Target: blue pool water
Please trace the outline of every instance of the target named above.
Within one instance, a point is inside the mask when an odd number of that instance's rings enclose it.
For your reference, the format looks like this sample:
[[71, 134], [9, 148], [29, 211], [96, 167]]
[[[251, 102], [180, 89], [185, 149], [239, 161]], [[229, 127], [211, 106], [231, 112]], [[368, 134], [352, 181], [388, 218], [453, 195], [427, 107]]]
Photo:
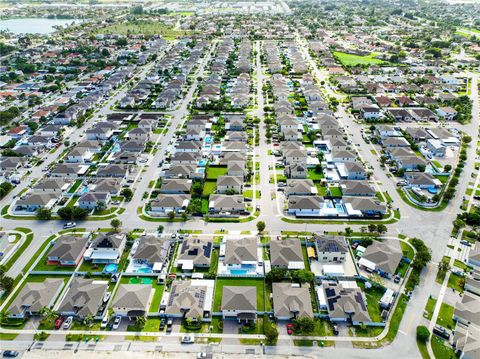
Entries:
[[435, 188], [430, 188], [429, 187], [428, 192], [432, 194], [436, 194], [437, 193], [437, 189]]
[[205, 168], [197, 168], [196, 172], [203, 174], [205, 173]]
[[230, 272], [232, 275], [243, 275], [247, 274], [247, 270], [243, 269], [231, 269]]
[[89, 192], [89, 190], [88, 186], [84, 186], [80, 191], [80, 194], [84, 194]]
[[206, 144], [202, 147], [206, 150], [210, 150], [211, 149], [211, 145], [210, 144]]
[[335, 206], [336, 210], [337, 208], [338, 213], [344, 214], [345, 212], [345, 211], [342, 205], [338, 204], [336, 205]]
[[197, 162], [198, 166], [205, 167], [207, 163], [207, 161], [205, 160], [201, 160]]
[[119, 265], [111, 263], [113, 264], [107, 264], [104, 269], [103, 272], [106, 273], [116, 273], [118, 269], [118, 266]]
[[209, 143], [209, 144], [213, 142], [213, 137], [211, 136], [206, 136], [205, 139], [205, 143]]
[[140, 268], [137, 270], [135, 271], [138, 273], [151, 273], [151, 269], [148, 267], [144, 267]]

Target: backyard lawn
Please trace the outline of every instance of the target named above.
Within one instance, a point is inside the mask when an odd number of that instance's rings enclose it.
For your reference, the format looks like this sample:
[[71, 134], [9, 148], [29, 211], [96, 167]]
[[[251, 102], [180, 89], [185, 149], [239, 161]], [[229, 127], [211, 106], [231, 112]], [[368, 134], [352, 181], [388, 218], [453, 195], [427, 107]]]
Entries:
[[342, 65], [346, 66], [367, 65], [387, 65], [388, 61], [381, 60], [377, 58], [378, 54], [372, 54], [365, 56], [354, 55], [341, 52], [333, 52], [334, 57], [339, 61], [340, 61]]
[[342, 191], [340, 187], [329, 187], [329, 191], [331, 196], [334, 197], [342, 197]]
[[324, 177], [323, 173], [322, 172], [318, 172], [314, 169], [313, 168], [309, 168], [308, 171], [308, 176], [307, 178], [312, 180], [315, 181], [319, 181], [323, 179]]
[[454, 351], [451, 347], [445, 345], [445, 341], [434, 335], [432, 335], [431, 339], [431, 343], [432, 349], [436, 359], [444, 359], [457, 358]]
[[203, 197], [207, 197], [215, 191], [216, 187], [216, 181], [210, 181], [208, 180], [204, 182], [204, 183], [202, 195]]
[[257, 311], [264, 311], [265, 307], [264, 298], [264, 293], [265, 291], [263, 279], [244, 279], [237, 278], [233, 279], [217, 279], [215, 284], [214, 305], [214, 312], [219, 312], [220, 310], [222, 299], [222, 292], [224, 286], [256, 286], [257, 290], [256, 292], [257, 296]]
[[216, 180], [219, 176], [226, 175], [227, 173], [227, 166], [209, 166], [208, 168], [207, 166], [206, 177], [207, 180], [214, 179]]

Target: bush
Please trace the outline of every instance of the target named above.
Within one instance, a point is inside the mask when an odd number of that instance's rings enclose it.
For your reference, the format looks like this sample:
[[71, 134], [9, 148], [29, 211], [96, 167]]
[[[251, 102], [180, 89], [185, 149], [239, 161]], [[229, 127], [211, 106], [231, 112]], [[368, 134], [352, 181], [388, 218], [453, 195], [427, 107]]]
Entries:
[[418, 326], [416, 329], [416, 339], [422, 343], [426, 343], [428, 340], [430, 336], [430, 333], [427, 327], [425, 326]]

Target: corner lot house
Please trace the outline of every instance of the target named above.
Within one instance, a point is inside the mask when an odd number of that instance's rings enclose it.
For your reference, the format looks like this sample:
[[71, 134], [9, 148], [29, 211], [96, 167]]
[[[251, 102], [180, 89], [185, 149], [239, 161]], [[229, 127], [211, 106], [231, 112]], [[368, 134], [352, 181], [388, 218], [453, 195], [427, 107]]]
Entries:
[[235, 319], [240, 323], [246, 323], [255, 321], [257, 317], [256, 292], [256, 286], [224, 286], [222, 289], [222, 297], [221, 308], [223, 319]]
[[288, 320], [296, 318], [305, 317], [313, 318], [313, 312], [310, 294], [310, 287], [307, 283], [301, 287], [292, 283], [273, 283], [272, 286], [273, 301], [274, 315], [279, 320]]
[[84, 318], [88, 315], [98, 316], [99, 310], [103, 303], [104, 295], [108, 288], [108, 281], [92, 279], [87, 279], [80, 277], [75, 277], [72, 281], [68, 290], [68, 291], [57, 309], [58, 313], [65, 316], [74, 316], [80, 318]]
[[116, 315], [119, 315], [124, 317], [133, 318], [144, 316], [148, 311], [151, 301], [153, 293], [153, 287], [149, 284], [121, 284], [118, 289], [112, 304], [112, 308]]
[[199, 318], [210, 318], [212, 311], [214, 280], [186, 280], [182, 281], [174, 281], [170, 292], [165, 292], [162, 299], [161, 307], [168, 317], [186, 318], [190, 319]]
[[27, 282], [17, 295], [7, 310], [9, 318], [23, 318], [35, 315], [39, 315], [43, 308], [52, 308], [54, 303], [62, 288], [63, 288], [64, 282], [62, 278], [47, 278], [42, 282]]
[[63, 235], [57, 239], [48, 253], [47, 258], [48, 264], [64, 266], [76, 266], [80, 263], [82, 256], [86, 250], [88, 239], [87, 237], [81, 237], [69, 235]]
[[358, 265], [368, 271], [376, 271], [379, 275], [390, 278], [394, 275], [399, 264], [402, 259], [403, 255], [402, 251], [398, 242], [394, 241], [384, 242], [374, 241], [372, 245], [368, 246], [358, 263]]

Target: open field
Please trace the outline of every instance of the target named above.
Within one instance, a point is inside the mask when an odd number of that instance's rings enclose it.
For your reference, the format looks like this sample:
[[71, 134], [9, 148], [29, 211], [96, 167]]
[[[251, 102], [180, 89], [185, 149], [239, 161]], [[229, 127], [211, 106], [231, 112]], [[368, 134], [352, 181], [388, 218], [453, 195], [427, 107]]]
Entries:
[[347, 66], [353, 66], [362, 65], [366, 66], [373, 65], [386, 65], [390, 63], [387, 61], [381, 60], [377, 58], [378, 54], [371, 54], [367, 56], [362, 56], [350, 54], [339, 52], [333, 52], [334, 57], [335, 57], [340, 61], [342, 65]]
[[102, 28], [97, 31], [98, 34], [118, 34], [122, 35], [137, 34], [142, 34], [147, 36], [152, 35], [161, 35], [168, 40], [172, 40], [178, 37], [183, 36], [189, 35], [191, 33], [188, 31], [180, 30], [176, 30], [163, 24], [159, 22], [153, 21], [129, 21], [117, 24], [110, 25], [106, 27]]

